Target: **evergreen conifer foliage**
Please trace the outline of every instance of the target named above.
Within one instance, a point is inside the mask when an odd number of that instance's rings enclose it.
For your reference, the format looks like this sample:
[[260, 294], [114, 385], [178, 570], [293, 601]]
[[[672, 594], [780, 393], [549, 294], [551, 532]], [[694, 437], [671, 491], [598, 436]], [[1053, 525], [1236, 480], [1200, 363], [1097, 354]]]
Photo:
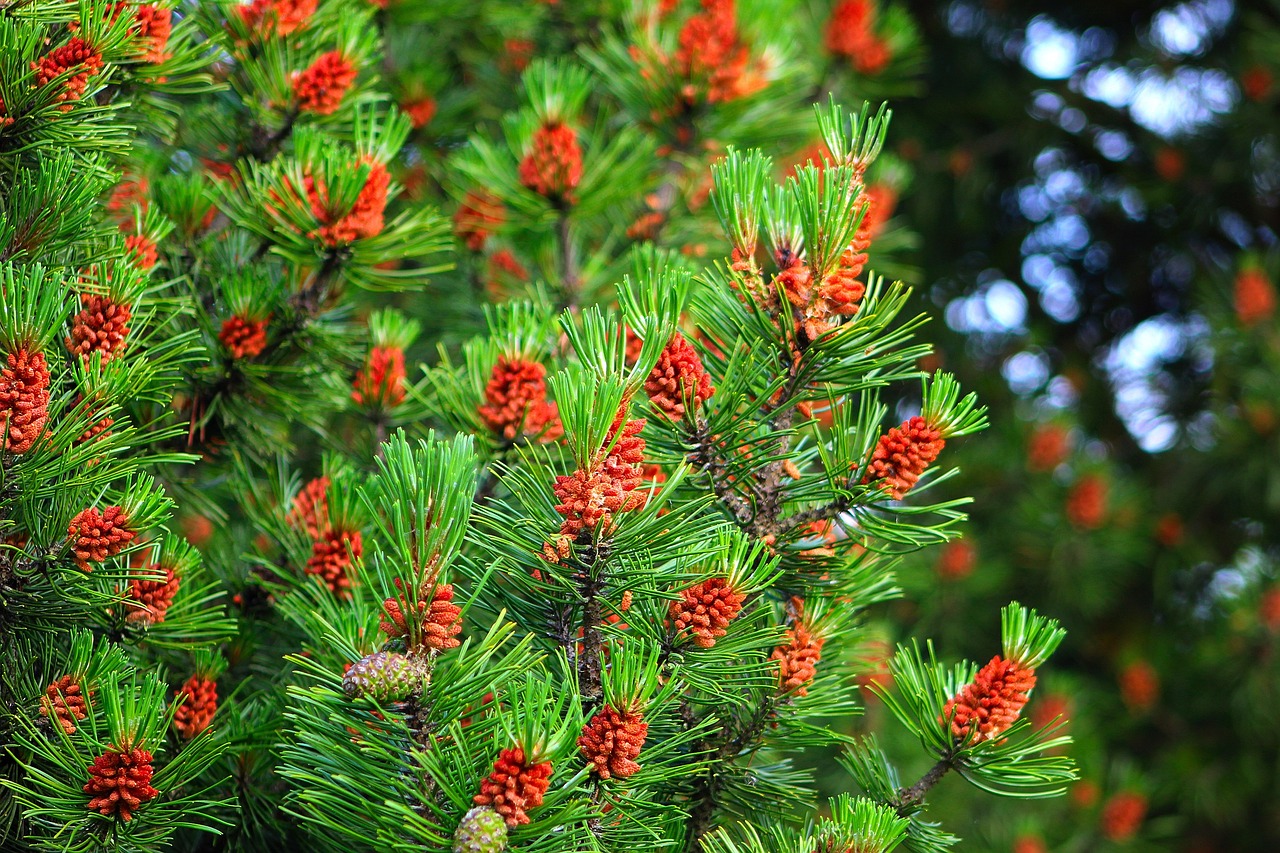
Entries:
[[[218, 643], [232, 633], [197, 551], [171, 532], [173, 503], [157, 473], [193, 458], [166, 448], [182, 431], [165, 416], [183, 370], [203, 356], [196, 334], [176, 327], [184, 310], [176, 282], [156, 272], [156, 246], [173, 226], [133, 200], [116, 203], [110, 217], [101, 201], [119, 178], [114, 159], [129, 145], [128, 126], [171, 127], [160, 105], [176, 93], [209, 88], [188, 22], [174, 22], [167, 6], [88, 2], [77, 4], [22, 3], [0, 14], [0, 56], [4, 84], [0, 142], [0, 440], [0, 621], [7, 664], [0, 675], [3, 807], [0, 816], [0, 843], [7, 849], [158, 849], [181, 827], [216, 831], [215, 803], [198, 780], [224, 745], [190, 726], [184, 739], [171, 732], [180, 708], [167, 681], [190, 666], [190, 649]], [[216, 700], [204, 695], [205, 715], [216, 712]]]
[[[943, 667], [902, 650], [890, 705], [942, 768], [909, 786], [874, 743], [853, 743], [824, 722], [860, 711], [856, 658], [866, 609], [896, 594], [892, 571], [897, 554], [949, 539], [964, 501], [929, 502], [931, 486], [947, 475], [946, 444], [985, 426], [984, 412], [946, 373], [923, 377], [916, 363], [930, 348], [912, 341], [924, 318], [900, 319], [908, 289], [867, 274], [863, 173], [883, 142], [889, 112], [849, 114], [833, 103], [818, 112], [830, 146], [820, 168], [810, 165], [776, 186], [767, 156], [732, 150], [715, 170], [713, 190], [733, 255], [694, 274], [666, 252], [640, 249], [618, 290], [617, 307], [562, 311], [537, 303], [508, 303], [488, 313], [489, 334], [432, 370], [433, 404], [467, 437], [414, 439], [396, 432], [367, 475], [334, 458], [309, 486], [283, 470], [272, 494], [251, 490], [243, 502], [288, 553], [273, 565], [272, 595], [305, 639], [287, 709], [279, 773], [292, 784], [283, 807], [326, 850], [364, 843], [388, 850], [835, 850], [940, 849], [957, 840], [922, 820], [926, 791], [949, 769], [995, 794], [1055, 795], [1074, 774], [1070, 759], [1042, 753], [1067, 742], [1050, 728], [1033, 731], [1018, 716], [1039, 667], [1062, 637], [1057, 625], [1014, 604], [1007, 608], [1002, 653], [992, 665]], [[818, 820], [808, 773], [793, 763], [796, 750], [822, 745], [843, 747], [859, 795], [844, 795]], [[922, 381], [920, 413], [894, 426], [879, 398], [882, 392]], [[333, 577], [312, 570], [326, 531], [341, 531]]]

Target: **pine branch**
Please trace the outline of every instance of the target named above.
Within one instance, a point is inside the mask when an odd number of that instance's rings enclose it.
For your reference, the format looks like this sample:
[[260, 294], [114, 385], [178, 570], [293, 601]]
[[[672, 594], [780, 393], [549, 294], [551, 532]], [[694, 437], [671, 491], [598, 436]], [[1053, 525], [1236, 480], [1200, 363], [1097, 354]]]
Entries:
[[913, 813], [922, 802], [929, 790], [953, 767], [949, 758], [943, 758], [932, 767], [914, 784], [907, 788], [900, 789], [897, 801], [890, 804], [896, 808], [899, 815], [905, 817]]
[[832, 520], [852, 508], [852, 502], [843, 497], [824, 505], [815, 507], [796, 513], [777, 522], [777, 526], [780, 531], [789, 531], [819, 521]]

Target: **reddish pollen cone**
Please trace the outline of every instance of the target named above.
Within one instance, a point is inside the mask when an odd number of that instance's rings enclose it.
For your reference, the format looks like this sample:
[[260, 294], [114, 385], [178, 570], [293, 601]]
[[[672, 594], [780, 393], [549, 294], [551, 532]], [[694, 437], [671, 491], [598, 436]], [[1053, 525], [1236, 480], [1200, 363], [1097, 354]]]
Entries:
[[78, 566], [85, 571], [91, 571], [90, 563], [100, 563], [124, 550], [137, 534], [128, 528], [128, 517], [121, 506], [110, 506], [101, 512], [95, 508], [87, 508], [75, 516], [69, 525], [69, 536], [72, 541], [72, 550]]
[[500, 356], [485, 389], [485, 403], [478, 408], [479, 417], [493, 433], [510, 441], [521, 435], [538, 435], [551, 424], [558, 421], [558, 413], [555, 405], [547, 401], [546, 368], [541, 363], [525, 359]]
[[356, 79], [358, 71], [354, 64], [338, 51], [332, 51], [322, 55], [307, 69], [294, 75], [293, 88], [298, 107], [301, 111], [327, 116], [337, 111], [346, 93]]
[[1275, 314], [1277, 298], [1275, 289], [1267, 274], [1258, 268], [1241, 271], [1237, 276], [1234, 285], [1234, 302], [1237, 318], [1242, 326], [1251, 327], [1271, 318]]
[[47, 423], [51, 377], [44, 355], [25, 348], [20, 348], [8, 354], [0, 373], [0, 449], [17, 454], [26, 453], [31, 449]]
[[713, 648], [716, 639], [725, 635], [729, 624], [741, 611], [746, 595], [733, 589], [727, 578], [712, 578], [681, 591], [679, 599], [670, 603], [668, 610], [669, 619], [674, 625], [677, 634], [692, 634], [694, 644], [702, 648]]
[[111, 749], [96, 758], [88, 767], [89, 782], [81, 789], [91, 796], [86, 806], [89, 810], [110, 816], [117, 816], [124, 822], [129, 822], [138, 808], [158, 796], [160, 792], [150, 786], [153, 771], [151, 752], [138, 748], [125, 749]]
[[1106, 516], [1108, 501], [1108, 485], [1100, 476], [1090, 474], [1080, 478], [1068, 494], [1065, 511], [1068, 519], [1072, 525], [1081, 530], [1093, 530], [1101, 526]]
[[225, 320], [217, 337], [233, 359], [250, 359], [259, 355], [265, 350], [267, 342], [266, 331], [268, 322], [266, 318], [256, 320], [237, 315]]
[[926, 422], [924, 418], [917, 416], [890, 430], [879, 440], [862, 482], [866, 484], [875, 483], [891, 498], [899, 501], [915, 485], [928, 466], [937, 459], [945, 444], [940, 431]]
[[554, 201], [574, 202], [572, 191], [578, 186], [583, 170], [582, 152], [573, 129], [559, 122], [543, 124], [535, 132], [527, 154], [519, 165], [519, 178], [522, 185]]
[[813, 634], [808, 626], [800, 618], [787, 630], [785, 641], [772, 652], [771, 659], [779, 663], [779, 690], [783, 693], [794, 693], [799, 696], [807, 696], [807, 686], [815, 676], [825, 639]]
[[531, 822], [526, 811], [541, 806], [545, 792], [549, 787], [552, 770], [552, 762], [527, 763], [523, 749], [517, 747], [502, 750], [491, 774], [482, 781], [480, 793], [474, 797], [474, 804], [484, 806], [491, 806], [505, 821], [509, 828]]
[[101, 353], [104, 363], [121, 354], [126, 349], [130, 323], [132, 316], [129, 305], [117, 303], [107, 296], [87, 293], [80, 296], [81, 310], [73, 317], [71, 335], [64, 340], [68, 350], [87, 362], [95, 351]]
[[73, 37], [66, 44], [54, 49], [37, 61], [31, 63], [31, 68], [34, 72], [34, 85], [41, 88], [68, 72], [73, 72], [70, 77], [63, 78], [62, 87], [54, 102], [61, 104], [57, 109], [67, 113], [84, 94], [90, 77], [100, 72], [103, 65], [101, 56], [97, 49], [81, 38]]
[[640, 771], [641, 767], [635, 760], [643, 748], [648, 728], [640, 713], [633, 711], [621, 712], [611, 706], [605, 705], [584, 727], [577, 743], [585, 760], [594, 767], [595, 772], [603, 779], [628, 777]]
[[355, 403], [387, 409], [393, 408], [403, 402], [405, 395], [404, 385], [405, 377], [404, 355], [400, 347], [376, 346], [370, 352], [365, 369], [359, 372], [353, 384], [352, 398]]
[[192, 675], [176, 693], [176, 700], [179, 704], [174, 714], [174, 727], [185, 740], [190, 740], [208, 728], [217, 710], [217, 694], [215, 682], [199, 675]]
[[956, 741], [961, 741], [972, 733], [974, 742], [996, 738], [1015, 723], [1037, 680], [1033, 670], [997, 655], [978, 671], [973, 681], [962, 689], [959, 694], [946, 703], [941, 721], [951, 718], [951, 734]]
[[[129, 598], [134, 605], [126, 610], [126, 621], [147, 626], [163, 622], [180, 586], [180, 580], [172, 568], [163, 568], [153, 565], [147, 567], [145, 571], [130, 580], [128, 590]], [[162, 574], [165, 578], [159, 581], [146, 576]]]
[[686, 403], [691, 403], [695, 409], [713, 395], [714, 389], [697, 352], [680, 333], [676, 333], [661, 353], [656, 364], [645, 382], [645, 389], [655, 409], [674, 422], [683, 419], [686, 413]]
[[73, 675], [64, 675], [49, 685], [41, 701], [40, 714], [57, 720], [67, 734], [75, 734], [77, 722], [86, 718], [88, 713], [87, 696], [80, 682]]
[[1103, 808], [1101, 819], [1101, 826], [1103, 834], [1112, 841], [1125, 841], [1133, 837], [1137, 832], [1145, 818], [1148, 804], [1145, 796], [1135, 792], [1120, 792], [1108, 799]]
[[328, 589], [340, 598], [350, 598], [351, 577], [348, 572], [353, 559], [360, 558], [362, 551], [362, 538], [359, 531], [345, 531], [334, 529], [323, 534], [313, 542], [312, 554], [305, 565], [305, 574], [318, 576]]

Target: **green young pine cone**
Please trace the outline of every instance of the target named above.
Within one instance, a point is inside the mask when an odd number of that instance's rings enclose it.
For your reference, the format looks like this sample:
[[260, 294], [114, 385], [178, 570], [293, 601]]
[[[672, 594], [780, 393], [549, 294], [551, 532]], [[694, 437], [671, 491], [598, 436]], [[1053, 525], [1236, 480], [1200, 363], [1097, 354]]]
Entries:
[[349, 697], [368, 696], [378, 701], [398, 701], [422, 690], [430, 675], [420, 663], [404, 655], [393, 652], [378, 652], [366, 656], [351, 666], [343, 679], [343, 690]]
[[473, 808], [465, 814], [455, 831], [453, 849], [455, 853], [499, 853], [507, 848], [507, 826], [502, 817], [490, 807], [483, 806]]

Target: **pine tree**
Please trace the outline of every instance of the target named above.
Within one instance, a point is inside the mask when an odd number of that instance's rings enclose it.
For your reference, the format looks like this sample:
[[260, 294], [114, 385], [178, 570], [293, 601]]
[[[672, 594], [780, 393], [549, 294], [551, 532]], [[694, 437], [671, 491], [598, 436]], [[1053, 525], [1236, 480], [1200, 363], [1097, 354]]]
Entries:
[[[1011, 603], [992, 663], [944, 665], [910, 645], [898, 650], [884, 701], [933, 767], [913, 783], [871, 738], [852, 740], [830, 723], [858, 713], [869, 613], [898, 594], [893, 572], [902, 555], [952, 539], [965, 499], [935, 500], [956, 442], [986, 426], [985, 411], [946, 373], [923, 370], [909, 287], [869, 271], [903, 272], [911, 238], [891, 218], [906, 170], [883, 152], [889, 109], [845, 111], [826, 91], [877, 97], [911, 91], [920, 56], [906, 15], [860, 3], [407, 4], [260, 0], [165, 7], [97, 2], [3, 16], [4, 278], [0, 285], [5, 470], [24, 476], [4, 492], [3, 612], [13, 653], [33, 665], [5, 675], [6, 842], [41, 849], [630, 849], [641, 845], [695, 851], [943, 849], [957, 840], [925, 817], [926, 794], [948, 772], [1001, 795], [1052, 796], [1075, 776], [1055, 729], [1021, 719], [1039, 667], [1062, 639], [1055, 622]], [[799, 754], [814, 747], [841, 751], [850, 790], [820, 806]], [[434, 203], [455, 211], [456, 275], [444, 220]], [[425, 371], [418, 339], [441, 345]]]

